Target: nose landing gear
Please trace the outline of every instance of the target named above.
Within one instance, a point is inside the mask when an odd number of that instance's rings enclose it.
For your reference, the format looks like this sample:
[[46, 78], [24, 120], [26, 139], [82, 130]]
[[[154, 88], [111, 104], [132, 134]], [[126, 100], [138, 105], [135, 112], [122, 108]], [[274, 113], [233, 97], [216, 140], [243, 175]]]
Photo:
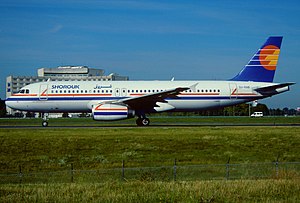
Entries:
[[44, 113], [43, 116], [42, 126], [45, 127], [49, 126], [48, 125], [48, 121], [49, 119], [48, 118], [49, 114], [48, 113]]

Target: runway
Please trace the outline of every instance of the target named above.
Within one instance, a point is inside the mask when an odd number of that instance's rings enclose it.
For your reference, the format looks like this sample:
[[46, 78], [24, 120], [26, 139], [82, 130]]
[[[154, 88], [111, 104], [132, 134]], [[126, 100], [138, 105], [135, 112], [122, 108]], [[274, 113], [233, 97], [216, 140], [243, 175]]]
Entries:
[[282, 127], [300, 127], [300, 123], [287, 123], [289, 124], [283, 123], [264, 123], [260, 124], [256, 123], [190, 123], [192, 124], [184, 123], [169, 124], [161, 123], [154, 123], [150, 125], [145, 127], [141, 127], [134, 125], [98, 125], [100, 126], [91, 125], [87, 126], [83, 125], [68, 125], [64, 126], [54, 125], [49, 124], [49, 126], [48, 127], [38, 126], [39, 125], [33, 126], [24, 125], [16, 126], [12, 126], [6, 125], [0, 126], [0, 129], [61, 129], [80, 128], [88, 128], [86, 129], [93, 128], [146, 128], [189, 128], [196, 127], [194, 128], [201, 127], [277, 127], [275, 126]]

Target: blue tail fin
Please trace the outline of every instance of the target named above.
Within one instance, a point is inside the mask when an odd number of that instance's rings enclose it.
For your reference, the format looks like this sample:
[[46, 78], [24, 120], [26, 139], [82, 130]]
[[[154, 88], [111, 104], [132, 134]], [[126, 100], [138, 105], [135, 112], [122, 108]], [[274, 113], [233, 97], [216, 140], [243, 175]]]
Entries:
[[230, 80], [235, 81], [246, 81], [267, 82], [273, 82], [274, 75], [276, 70], [277, 63], [280, 51], [281, 44], [282, 40], [283, 37], [279, 36], [280, 37], [269, 37], [262, 47], [261, 47], [251, 59], [244, 67], [235, 77]]

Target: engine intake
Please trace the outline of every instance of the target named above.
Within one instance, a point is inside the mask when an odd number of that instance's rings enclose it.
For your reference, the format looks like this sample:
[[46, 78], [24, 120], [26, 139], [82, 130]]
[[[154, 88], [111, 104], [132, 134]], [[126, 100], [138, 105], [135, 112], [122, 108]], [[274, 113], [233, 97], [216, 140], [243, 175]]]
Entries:
[[99, 104], [101, 105], [96, 105], [96, 106], [92, 108], [92, 111], [93, 119], [99, 121], [110, 121], [126, 119], [131, 118], [135, 116], [135, 111], [131, 109], [130, 109], [126, 106], [115, 104]]

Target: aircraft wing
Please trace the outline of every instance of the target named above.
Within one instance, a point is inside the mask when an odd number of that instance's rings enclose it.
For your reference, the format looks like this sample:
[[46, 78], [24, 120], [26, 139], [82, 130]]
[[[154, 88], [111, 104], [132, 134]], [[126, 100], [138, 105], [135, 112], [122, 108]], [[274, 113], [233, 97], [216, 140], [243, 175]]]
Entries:
[[190, 89], [189, 87], [179, 87], [174, 89], [166, 90], [164, 91], [151, 94], [143, 95], [138, 97], [134, 97], [118, 100], [111, 103], [121, 103], [125, 104], [129, 106], [133, 109], [138, 110], [150, 110], [157, 106], [156, 103], [159, 102], [166, 103], [165, 99], [168, 98], [172, 98], [177, 97], [178, 94], [180, 94], [180, 92]]
[[290, 85], [294, 85], [296, 83], [284, 83], [280, 84], [276, 84], [264, 87], [261, 87], [254, 90], [256, 91], [263, 95], [273, 95], [281, 92], [282, 91], [286, 91], [288, 90]]

